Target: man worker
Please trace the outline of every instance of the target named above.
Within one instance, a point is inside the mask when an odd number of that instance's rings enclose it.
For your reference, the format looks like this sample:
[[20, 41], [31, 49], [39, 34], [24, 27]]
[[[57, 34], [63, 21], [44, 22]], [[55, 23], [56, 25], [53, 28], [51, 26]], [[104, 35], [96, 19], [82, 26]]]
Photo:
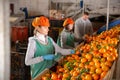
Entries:
[[83, 17], [78, 18], [75, 22], [74, 32], [75, 38], [75, 42], [76, 40], [75, 45], [76, 46], [85, 40], [85, 35], [92, 35], [93, 33], [93, 29], [92, 24], [89, 19], [89, 13], [87, 12], [83, 12], [85, 13], [81, 16]]

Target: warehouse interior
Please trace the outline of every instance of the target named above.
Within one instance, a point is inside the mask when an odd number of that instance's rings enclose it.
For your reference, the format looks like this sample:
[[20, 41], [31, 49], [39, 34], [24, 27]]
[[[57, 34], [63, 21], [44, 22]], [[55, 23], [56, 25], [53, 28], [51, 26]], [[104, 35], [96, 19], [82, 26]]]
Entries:
[[[63, 29], [63, 26], [62, 26], [65, 19], [69, 17], [73, 19], [74, 21], [81, 17], [84, 12], [88, 12], [90, 21], [92, 22], [94, 34], [95, 33], [104, 31], [110, 27], [110, 23], [115, 22], [115, 25], [119, 25], [120, 23], [120, 0], [1, 0], [0, 3], [0, 11], [1, 9], [0, 16], [1, 20], [0, 21], [1, 26], [0, 31], [0, 35], [1, 39], [0, 40], [0, 44], [2, 45], [0, 48], [1, 53], [0, 54], [0, 61], [1, 67], [0, 65], [0, 70], [2, 74], [0, 76], [0, 80], [31, 80], [31, 77], [30, 66], [26, 66], [25, 64], [25, 60], [26, 52], [28, 44], [28, 38], [32, 36], [34, 36], [34, 28], [32, 24], [33, 19], [37, 17], [39, 17], [43, 15], [47, 17], [49, 19], [50, 25], [49, 31], [48, 34], [56, 43], [57, 41], [57, 39]], [[120, 78], [120, 68], [118, 63], [119, 59], [119, 56], [116, 64], [114, 62], [114, 65], [118, 66], [112, 72], [110, 76], [112, 75], [112, 78], [109, 80], [119, 80]], [[63, 79], [64, 80], [73, 80], [71, 79]], [[35, 79], [38, 80], [42, 80], [40, 79]], [[58, 79], [58, 80], [62, 80], [62, 79]], [[76, 79], [74, 80], [78, 80], [80, 79]], [[119, 54], [119, 49], [118, 52]], [[104, 30], [103, 28], [104, 26]]]

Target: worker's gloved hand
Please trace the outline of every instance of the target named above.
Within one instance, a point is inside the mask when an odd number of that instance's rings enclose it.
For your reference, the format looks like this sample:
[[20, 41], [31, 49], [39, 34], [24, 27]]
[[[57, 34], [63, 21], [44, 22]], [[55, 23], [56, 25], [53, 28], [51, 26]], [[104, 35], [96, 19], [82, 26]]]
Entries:
[[45, 60], [53, 60], [55, 56], [52, 54], [47, 54], [49, 55], [44, 55], [43, 58]]
[[71, 50], [70, 53], [73, 54], [75, 53], [75, 50]]

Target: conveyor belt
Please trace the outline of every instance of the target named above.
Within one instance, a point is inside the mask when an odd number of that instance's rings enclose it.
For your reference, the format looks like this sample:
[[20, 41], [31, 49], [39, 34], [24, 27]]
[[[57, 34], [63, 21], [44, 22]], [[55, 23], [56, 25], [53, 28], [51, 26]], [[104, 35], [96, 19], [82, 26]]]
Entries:
[[[120, 18], [119, 20], [115, 20], [109, 23], [109, 25], [108, 29], [110, 29], [115, 26], [119, 24], [120, 24]], [[106, 30], [106, 25], [104, 25], [104, 26], [100, 28], [97, 32], [97, 34], [99, 34], [104, 31]]]

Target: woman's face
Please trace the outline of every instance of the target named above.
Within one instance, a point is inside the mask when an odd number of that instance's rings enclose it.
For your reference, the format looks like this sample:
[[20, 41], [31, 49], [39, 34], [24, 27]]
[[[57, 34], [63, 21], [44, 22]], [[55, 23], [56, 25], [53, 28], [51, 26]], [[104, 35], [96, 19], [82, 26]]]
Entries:
[[44, 35], [48, 35], [49, 28], [44, 26], [40, 26], [42, 27], [37, 27], [38, 32]]
[[68, 27], [68, 30], [72, 30], [73, 28], [73, 24], [70, 24], [66, 27]]

